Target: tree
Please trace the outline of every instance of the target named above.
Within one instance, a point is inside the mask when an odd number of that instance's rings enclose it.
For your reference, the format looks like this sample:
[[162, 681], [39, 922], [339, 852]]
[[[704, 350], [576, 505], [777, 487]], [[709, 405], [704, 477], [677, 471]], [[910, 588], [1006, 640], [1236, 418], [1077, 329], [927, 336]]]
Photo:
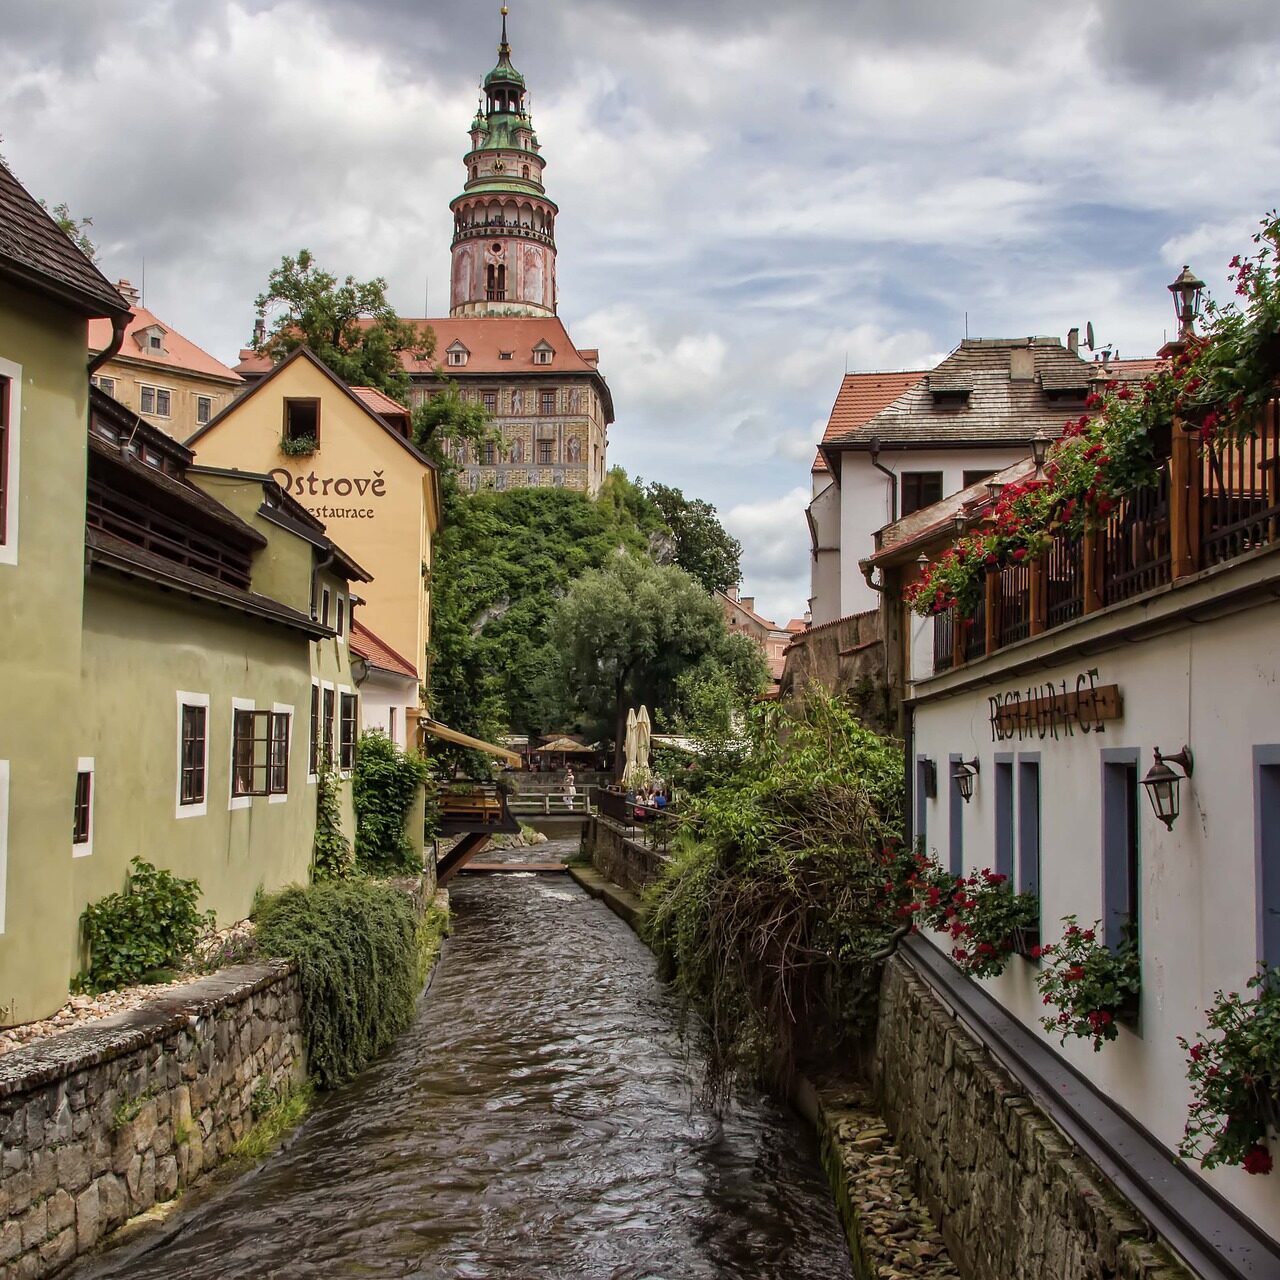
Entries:
[[763, 650], [745, 634], [726, 632], [723, 642], [716, 650], [679, 675], [675, 682], [674, 697], [664, 719], [677, 734], [696, 738], [726, 737], [738, 731], [749, 707], [769, 683], [769, 669]]
[[94, 224], [91, 217], [77, 219], [73, 216], [67, 203], [62, 202], [50, 209], [46, 201], [42, 198], [39, 203], [52, 217], [58, 226], [89, 259], [96, 262], [97, 247], [87, 235], [86, 230]]
[[416, 447], [450, 475], [457, 471], [460, 445], [475, 449], [497, 439], [491, 416], [481, 403], [464, 399], [456, 382], [446, 378], [442, 387], [412, 411], [412, 425]]
[[716, 514], [716, 508], [702, 499], [687, 499], [680, 489], [655, 482], [644, 488], [644, 496], [655, 506], [674, 539], [674, 563], [698, 580], [708, 592], [724, 591], [740, 582], [741, 544], [725, 531]]
[[672, 705], [680, 676], [723, 650], [728, 633], [721, 609], [696, 580], [677, 566], [660, 566], [643, 557], [622, 553], [613, 556], [603, 568], [589, 571], [576, 580], [558, 606], [551, 627], [552, 646], [560, 659], [565, 694], [582, 712], [612, 723], [616, 761], [621, 762], [627, 710], [642, 701], [655, 710]]
[[309, 250], [301, 249], [295, 258], [285, 257], [270, 274], [267, 289], [254, 301], [259, 313], [276, 306], [280, 309], [270, 332], [254, 349], [278, 361], [305, 344], [340, 378], [350, 384], [373, 386], [406, 405], [411, 381], [401, 358], [429, 359], [434, 352], [435, 334], [400, 319], [386, 298], [387, 282], [381, 278], [359, 283], [350, 275], [340, 282], [337, 277], [319, 268]]

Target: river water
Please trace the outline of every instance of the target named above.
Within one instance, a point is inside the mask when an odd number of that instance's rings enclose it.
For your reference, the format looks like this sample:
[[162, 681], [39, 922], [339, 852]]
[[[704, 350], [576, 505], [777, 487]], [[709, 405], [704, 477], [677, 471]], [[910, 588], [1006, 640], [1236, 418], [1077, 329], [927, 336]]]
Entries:
[[[680, 1041], [674, 1000], [656, 978], [653, 958], [627, 926], [563, 875], [462, 875], [451, 885], [455, 924], [417, 1020], [387, 1055], [348, 1087], [323, 1097], [292, 1143], [257, 1169], [181, 1219], [139, 1255], [135, 1248], [109, 1253], [88, 1273], [96, 1277], [367, 1277], [444, 1277], [527, 1280], [824, 1280], [851, 1276], [848, 1254], [810, 1131], [794, 1114], [764, 1098], [744, 1097], [719, 1120], [696, 1101], [699, 1063]], [[577, 840], [542, 845], [529, 853], [549, 860], [573, 853]]]

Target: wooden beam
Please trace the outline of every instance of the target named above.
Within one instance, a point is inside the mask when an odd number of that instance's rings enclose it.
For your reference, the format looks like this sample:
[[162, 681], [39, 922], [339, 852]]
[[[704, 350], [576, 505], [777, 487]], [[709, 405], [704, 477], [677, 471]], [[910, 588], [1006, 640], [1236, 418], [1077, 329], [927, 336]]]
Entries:
[[1047, 588], [1048, 552], [1035, 558], [1030, 565], [1029, 600], [1029, 634], [1034, 636], [1042, 633], [1047, 627]]
[[1200, 533], [1202, 464], [1200, 444], [1196, 437], [1182, 430], [1181, 420], [1175, 417], [1173, 421], [1169, 481], [1169, 498], [1172, 574], [1174, 580], [1193, 575], [1200, 567]]

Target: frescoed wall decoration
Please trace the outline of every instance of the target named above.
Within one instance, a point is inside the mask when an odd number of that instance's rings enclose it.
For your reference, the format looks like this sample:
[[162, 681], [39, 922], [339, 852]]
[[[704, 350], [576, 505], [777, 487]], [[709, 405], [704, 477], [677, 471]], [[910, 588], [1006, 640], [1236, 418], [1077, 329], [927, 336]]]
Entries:
[[577, 434], [573, 434], [568, 437], [566, 448], [566, 461], [570, 463], [577, 463], [581, 461], [581, 443], [580, 438]]

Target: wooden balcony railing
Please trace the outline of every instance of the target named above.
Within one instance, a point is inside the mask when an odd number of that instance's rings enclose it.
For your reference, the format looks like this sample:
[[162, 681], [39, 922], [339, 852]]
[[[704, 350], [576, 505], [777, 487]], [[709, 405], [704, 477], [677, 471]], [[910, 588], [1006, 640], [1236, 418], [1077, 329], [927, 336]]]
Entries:
[[934, 616], [933, 673], [948, 670], [1110, 606], [1138, 597], [1206, 569], [1280, 541], [1280, 403], [1272, 400], [1261, 413], [1256, 429], [1242, 439], [1204, 446], [1193, 432], [1174, 428], [1168, 457], [1161, 462], [1155, 482], [1128, 495], [1109, 515], [1101, 527], [1084, 535], [1056, 535], [1044, 555], [987, 572], [984, 592], [972, 616], [957, 618], [953, 610]]

